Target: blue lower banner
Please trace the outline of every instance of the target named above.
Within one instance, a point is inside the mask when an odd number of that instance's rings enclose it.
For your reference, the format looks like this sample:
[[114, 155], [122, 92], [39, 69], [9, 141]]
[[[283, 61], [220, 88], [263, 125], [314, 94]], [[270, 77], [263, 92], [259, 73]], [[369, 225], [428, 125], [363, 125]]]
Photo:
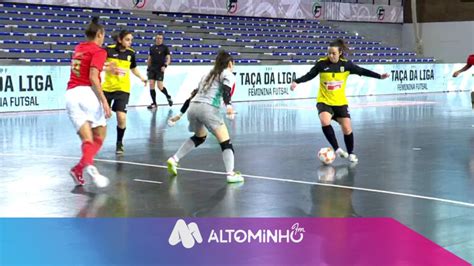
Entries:
[[38, 219], [10, 218], [12, 219], [0, 219], [0, 265], [208, 265], [403, 265], [441, 265], [462, 266], [470, 264], [391, 218], [183, 218], [108, 218], [80, 219], [76, 218]]

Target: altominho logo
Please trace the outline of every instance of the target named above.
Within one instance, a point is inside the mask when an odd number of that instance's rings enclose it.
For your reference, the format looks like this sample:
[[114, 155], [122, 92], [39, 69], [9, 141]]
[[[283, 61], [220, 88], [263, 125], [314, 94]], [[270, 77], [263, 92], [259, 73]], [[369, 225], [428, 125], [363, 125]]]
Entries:
[[[245, 244], [257, 243], [262, 244], [297, 244], [302, 242], [304, 238], [305, 230], [299, 223], [295, 223], [288, 229], [242, 229], [230, 228], [212, 229], [208, 236], [206, 238], [208, 244]], [[174, 246], [181, 242], [184, 247], [188, 249], [193, 248], [197, 241], [200, 245], [203, 241], [203, 238], [197, 224], [193, 222], [187, 224], [183, 219], [179, 219], [176, 223], [169, 238], [169, 244]]]
[[239, 244], [246, 243], [250, 244], [255, 242], [261, 244], [277, 244], [292, 243], [297, 244], [302, 242], [304, 238], [305, 229], [298, 224], [300, 223], [296, 223], [291, 226], [291, 228], [286, 230], [278, 229], [260, 229], [256, 230], [246, 229], [245, 230], [239, 229], [231, 229], [231, 228], [216, 230], [212, 230], [208, 239], [208, 243], [225, 244], [237, 243]]
[[174, 246], [181, 242], [184, 247], [188, 249], [192, 248], [196, 242], [200, 244], [203, 240], [197, 224], [193, 222], [188, 224], [183, 220], [179, 219], [176, 223], [173, 229], [169, 238], [169, 244]]

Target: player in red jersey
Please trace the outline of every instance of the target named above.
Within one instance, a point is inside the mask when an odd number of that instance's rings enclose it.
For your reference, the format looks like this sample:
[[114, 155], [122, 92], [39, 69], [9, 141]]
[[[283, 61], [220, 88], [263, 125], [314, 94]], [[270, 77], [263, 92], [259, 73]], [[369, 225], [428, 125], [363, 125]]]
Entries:
[[78, 164], [71, 169], [70, 173], [76, 185], [83, 185], [85, 182], [83, 173], [87, 174], [94, 182], [99, 187], [106, 187], [109, 183], [109, 179], [100, 174], [97, 169], [93, 164], [94, 157], [100, 149], [106, 134], [106, 119], [111, 117], [111, 111], [101, 87], [100, 74], [104, 66], [107, 56], [106, 51], [100, 47], [104, 44], [105, 32], [104, 27], [98, 22], [98, 18], [93, 18], [91, 22], [87, 27], [85, 33], [88, 41], [80, 43], [76, 46], [72, 59], [71, 71], [66, 93], [66, 106], [67, 112], [82, 142], [82, 157]]
[[[459, 70], [454, 72], [453, 75], [453, 77], [458, 77], [461, 73], [466, 71], [471, 68], [472, 65], [474, 65], [474, 55], [469, 55], [465, 66]], [[471, 91], [471, 99], [472, 107], [474, 110], [474, 91]]]

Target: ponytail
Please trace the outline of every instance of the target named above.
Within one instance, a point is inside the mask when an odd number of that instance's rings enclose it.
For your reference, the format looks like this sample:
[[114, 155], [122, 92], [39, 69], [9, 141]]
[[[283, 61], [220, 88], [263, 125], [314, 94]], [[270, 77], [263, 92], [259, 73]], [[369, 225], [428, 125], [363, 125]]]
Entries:
[[343, 59], [345, 54], [350, 54], [350, 50], [348, 46], [345, 42], [345, 41], [341, 39], [336, 39], [338, 40], [332, 41], [329, 45], [329, 47], [337, 47], [341, 53], [341, 56]]
[[104, 26], [99, 23], [99, 17], [93, 17], [91, 21], [88, 25], [85, 31], [86, 36], [89, 40], [93, 40], [96, 36], [98, 32], [104, 32], [105, 30]]

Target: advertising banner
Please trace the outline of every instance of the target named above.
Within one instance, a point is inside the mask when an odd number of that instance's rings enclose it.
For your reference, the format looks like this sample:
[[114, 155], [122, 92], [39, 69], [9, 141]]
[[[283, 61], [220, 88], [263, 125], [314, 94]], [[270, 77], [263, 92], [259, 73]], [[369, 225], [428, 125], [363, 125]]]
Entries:
[[[353, 96], [438, 92], [449, 91], [471, 91], [474, 87], [474, 80], [468, 73], [452, 79], [452, 73], [463, 66], [462, 64], [419, 64], [381, 65], [361, 65], [378, 73], [390, 73], [390, 78], [381, 80], [353, 75], [349, 77], [346, 88], [346, 95]], [[65, 104], [64, 96], [70, 73], [70, 66], [0, 66], [0, 112], [35, 111], [65, 109]], [[305, 74], [311, 69], [312, 65], [274, 65], [270, 66], [250, 65], [237, 65], [234, 69], [236, 80], [236, 88], [232, 98], [233, 102], [246, 101], [277, 100], [307, 98], [316, 98], [319, 86], [319, 76], [305, 83], [299, 84], [295, 91], [289, 90], [292, 80]], [[202, 76], [206, 75], [213, 67], [208, 65], [192, 66], [183, 65], [175, 66], [171, 65], [166, 71], [164, 83], [176, 104], [182, 103], [188, 98], [192, 90], [196, 88]], [[132, 85], [129, 106], [142, 106], [150, 104], [151, 100], [148, 88], [137, 78], [132, 75], [131, 80]], [[158, 104], [167, 104], [165, 97], [158, 92]], [[145, 75], [146, 66], [140, 66], [139, 70]]]

